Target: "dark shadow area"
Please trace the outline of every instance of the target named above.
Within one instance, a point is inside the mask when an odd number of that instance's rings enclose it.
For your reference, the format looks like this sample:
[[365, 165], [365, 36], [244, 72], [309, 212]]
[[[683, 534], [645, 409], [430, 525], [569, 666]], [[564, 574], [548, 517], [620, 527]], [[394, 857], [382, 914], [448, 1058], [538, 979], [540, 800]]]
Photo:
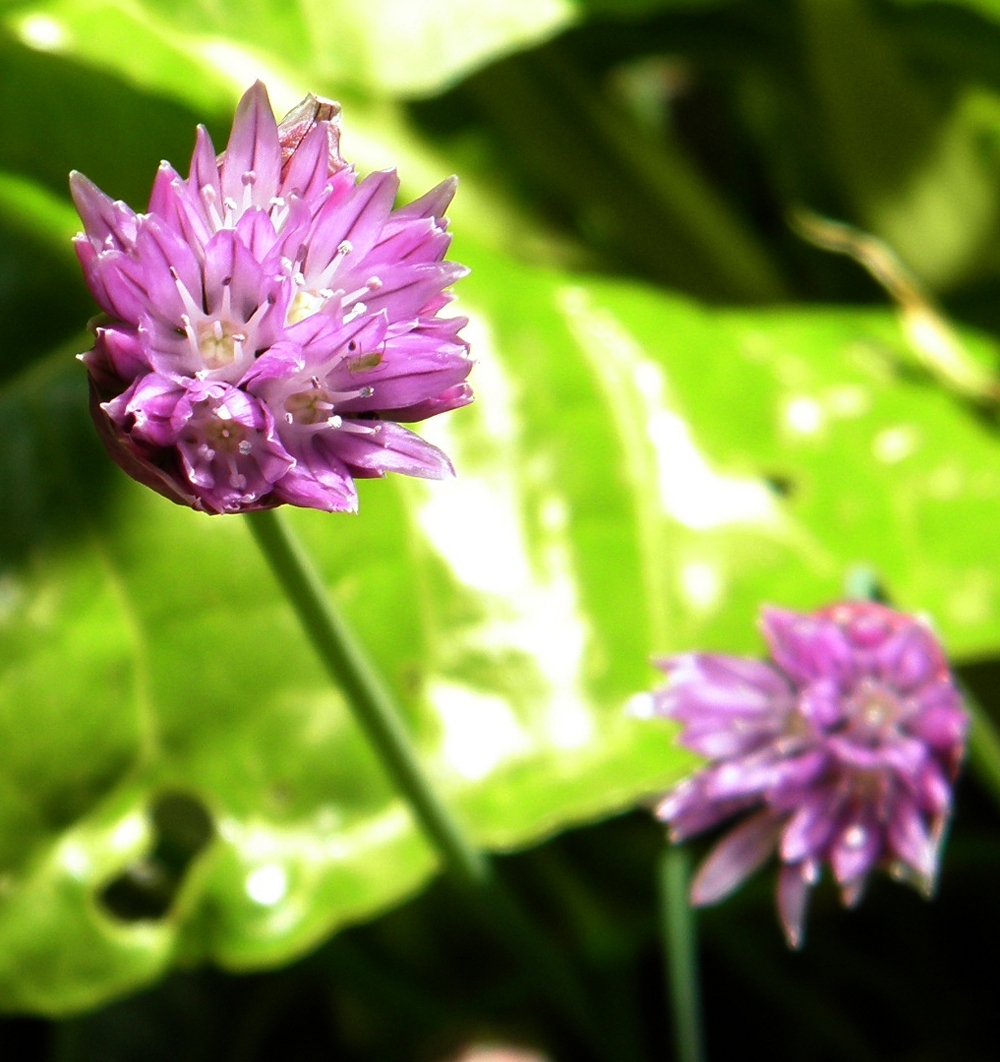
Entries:
[[0, 418], [5, 428], [0, 434], [0, 571], [15, 566], [47, 547], [78, 542], [88, 525], [96, 526], [109, 502], [115, 485], [122, 485], [121, 474], [106, 455], [89, 416], [86, 371], [74, 360], [72, 346], [62, 355], [53, 355], [32, 367], [0, 390]]
[[[780, 277], [786, 296], [807, 301], [886, 302], [883, 291], [857, 266], [806, 245], [785, 222], [790, 205], [800, 202], [833, 217], [849, 218], [851, 213], [825, 160], [828, 152], [808, 70], [802, 63], [801, 29], [795, 5], [780, 0], [769, 4], [747, 2], [673, 10], [635, 19], [594, 18], [545, 45], [493, 63], [438, 98], [410, 103], [410, 114], [425, 135], [460, 149], [471, 167], [534, 208], [547, 223], [597, 257], [594, 268], [649, 280], [716, 303], [771, 301], [762, 288], [733, 281], [721, 256], [705, 246], [689, 227], [688, 208], [676, 209], [684, 197], [675, 188], [673, 209], [649, 177], [650, 172], [689, 171], [755, 240]], [[949, 85], [960, 80], [960, 72], [952, 70]]]
[[0, 346], [0, 387], [31, 364], [74, 336], [79, 336], [79, 353], [87, 348], [90, 338], [84, 331], [85, 324], [95, 311], [94, 303], [85, 287], [74, 256], [68, 249], [60, 251], [18, 226], [15, 220], [0, 217], [0, 315], [4, 323], [4, 342]]

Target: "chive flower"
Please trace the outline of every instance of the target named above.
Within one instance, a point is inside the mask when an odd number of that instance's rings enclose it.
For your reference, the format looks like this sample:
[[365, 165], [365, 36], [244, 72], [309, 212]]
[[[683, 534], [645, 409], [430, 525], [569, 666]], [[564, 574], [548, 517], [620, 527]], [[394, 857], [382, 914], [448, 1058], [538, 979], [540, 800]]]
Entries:
[[468, 270], [444, 259], [450, 240], [443, 215], [457, 184], [450, 178], [410, 205], [394, 210], [398, 181], [394, 171], [377, 172], [360, 181], [339, 152], [339, 105], [310, 95], [278, 125], [260, 81], [241, 98], [225, 152], [218, 156], [206, 129], [199, 127], [189, 175], [185, 180], [165, 161], [157, 172], [146, 214], [108, 197], [83, 175], [73, 172], [69, 185], [85, 230], [74, 241], [90, 289], [104, 314], [94, 322], [94, 348], [81, 357], [90, 377], [92, 414], [107, 451], [127, 473], [174, 501], [211, 513], [250, 511], [286, 503], [330, 511], [353, 511], [357, 508], [356, 479], [394, 472], [434, 479], [453, 473], [447, 455], [403, 426], [471, 402], [468, 349], [459, 332], [466, 320], [439, 314], [452, 299], [447, 289]]
[[936, 877], [941, 841], [952, 808], [952, 786], [964, 753], [967, 717], [938, 640], [923, 622], [877, 603], [846, 601], [807, 615], [775, 608], [763, 609], [762, 628], [772, 659], [767, 662], [694, 652], [658, 662], [669, 682], [652, 696], [655, 713], [682, 723], [681, 744], [707, 758], [708, 763], [668, 794], [657, 807], [657, 815], [669, 824], [672, 841], [680, 841], [733, 820], [692, 881], [691, 900], [696, 905], [709, 905], [726, 897], [774, 853], [781, 862], [776, 896], [779, 917], [790, 946], [801, 945], [808, 893], [829, 864], [845, 906], [858, 902], [871, 872], [880, 867], [930, 893]]

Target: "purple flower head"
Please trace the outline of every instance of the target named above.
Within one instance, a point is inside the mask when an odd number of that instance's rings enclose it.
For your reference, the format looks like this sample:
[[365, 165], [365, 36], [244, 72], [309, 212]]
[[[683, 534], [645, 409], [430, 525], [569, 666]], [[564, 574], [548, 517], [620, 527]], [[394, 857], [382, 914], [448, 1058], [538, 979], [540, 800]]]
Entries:
[[858, 902], [870, 871], [880, 866], [930, 892], [936, 875], [940, 844], [951, 807], [951, 786], [963, 757], [967, 718], [939, 643], [924, 623], [879, 604], [848, 601], [805, 615], [774, 608], [764, 609], [761, 624], [772, 656], [769, 663], [711, 654], [685, 654], [659, 662], [670, 681], [653, 695], [656, 713], [683, 723], [680, 742], [710, 762], [666, 796], [656, 811], [670, 826], [672, 840], [680, 841], [740, 815], [740, 821], [717, 842], [693, 881], [690, 899], [699, 906], [723, 899], [776, 851], [781, 862], [777, 894], [778, 912], [790, 945], [801, 944], [807, 896], [823, 865], [829, 863], [846, 906]]
[[241, 98], [226, 150], [218, 157], [206, 130], [200, 126], [187, 179], [162, 162], [144, 215], [112, 200], [78, 172], [70, 176], [71, 191], [85, 229], [74, 241], [88, 285], [105, 314], [95, 329], [95, 347], [82, 357], [90, 376], [92, 413], [108, 452], [130, 475], [178, 503], [213, 513], [248, 511], [289, 503], [326, 510], [355, 510], [355, 479], [395, 472], [435, 479], [452, 474], [444, 453], [402, 426], [465, 405], [473, 398], [465, 380], [471, 367], [460, 318], [438, 316], [451, 299], [446, 289], [468, 271], [443, 259], [450, 241], [443, 214], [455, 191], [454, 177], [403, 209], [393, 209], [398, 183], [394, 171], [377, 172], [360, 181], [339, 154], [339, 105], [309, 96], [277, 125], [264, 86], [258, 82]]

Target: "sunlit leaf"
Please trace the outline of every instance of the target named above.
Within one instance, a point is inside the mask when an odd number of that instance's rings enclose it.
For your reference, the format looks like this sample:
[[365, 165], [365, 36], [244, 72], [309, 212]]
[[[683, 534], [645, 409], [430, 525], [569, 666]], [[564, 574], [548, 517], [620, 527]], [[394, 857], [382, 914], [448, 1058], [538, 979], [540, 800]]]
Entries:
[[173, 89], [182, 99], [197, 95], [205, 105], [218, 95], [227, 80], [243, 81], [255, 62], [270, 65], [276, 72], [384, 96], [432, 94], [490, 60], [545, 40], [592, 13], [621, 17], [637, 16], [662, 8], [703, 6], [718, 0], [441, 0], [410, 4], [392, 0], [371, 0], [363, 5], [342, 0], [240, 0], [39, 0], [14, 6], [7, 17], [8, 25], [26, 42], [39, 49], [65, 52], [120, 72], [141, 86]]
[[[430, 772], [478, 841], [497, 848], [525, 845], [569, 824], [612, 813], [667, 786], [691, 761], [672, 746], [670, 728], [641, 718], [652, 656], [691, 647], [760, 652], [753, 626], [760, 599], [809, 609], [837, 596], [851, 564], [871, 563], [901, 606], [928, 612], [954, 653], [977, 654], [1000, 646], [997, 579], [985, 545], [1000, 516], [1000, 459], [993, 434], [932, 383], [900, 373], [905, 341], [891, 311], [710, 312], [651, 289], [533, 270], [466, 242], [457, 253], [475, 269], [461, 290], [476, 357], [476, 405], [428, 423], [427, 432], [452, 453], [459, 477], [443, 484], [395, 480], [365, 484], [359, 517], [292, 513], [328, 585], [400, 700]], [[3, 504], [4, 569], [0, 583], [0, 838], [0, 1004], [54, 1015], [79, 1010], [150, 981], [176, 961], [211, 960], [237, 970], [288, 962], [341, 925], [401, 901], [432, 874], [436, 860], [393, 793], [334, 689], [330, 689], [239, 518], [208, 517], [175, 507], [122, 477], [98, 451], [86, 422], [82, 372], [66, 354], [2, 391], [1, 474], [18, 488]]]

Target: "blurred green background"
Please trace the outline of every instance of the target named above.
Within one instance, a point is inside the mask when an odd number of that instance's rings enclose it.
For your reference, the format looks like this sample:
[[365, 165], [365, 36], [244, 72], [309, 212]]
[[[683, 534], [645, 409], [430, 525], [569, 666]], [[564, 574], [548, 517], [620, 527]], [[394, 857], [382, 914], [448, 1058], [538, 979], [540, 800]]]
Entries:
[[[760, 653], [754, 621], [761, 601], [810, 610], [838, 596], [853, 565], [871, 566], [894, 604], [928, 615], [991, 709], [1000, 647], [1000, 461], [993, 399], [1000, 307], [1000, 4], [821, 0], [245, 0], [6, 0], [0, 4], [0, 431], [0, 1011], [0, 1054], [15, 1059], [437, 1059], [478, 1037], [537, 1044], [556, 1059], [657, 1059], [670, 1054], [658, 948], [655, 865], [663, 834], [640, 807], [693, 765], [666, 725], [638, 718], [656, 656], [691, 648]], [[588, 984], [599, 1038], [538, 1001], [538, 989], [435, 875], [436, 863], [313, 658], [241, 521], [181, 511], [128, 480], [104, 457], [86, 413], [85, 322], [94, 311], [68, 242], [78, 226], [65, 187], [70, 168], [141, 210], [161, 157], [184, 169], [198, 121], [224, 146], [235, 99], [259, 76], [279, 115], [310, 91], [344, 103], [342, 151], [362, 171], [398, 165], [407, 198], [458, 172], [453, 255], [474, 270], [457, 288], [475, 358], [476, 405], [425, 427], [456, 463], [454, 483], [365, 482], [358, 517], [292, 514], [334, 594], [404, 705], [429, 770], [475, 838], [505, 855], [500, 867]], [[768, 874], [703, 919], [709, 1051], [719, 1057], [748, 1043], [778, 1059], [995, 1058], [988, 1018], [993, 979], [974, 978], [968, 963], [994, 946], [1000, 843], [989, 791], [965, 782], [939, 897], [932, 906], [886, 881], [850, 916], [820, 888], [804, 955], [787, 955], [772, 917]], [[898, 303], [853, 260], [818, 249], [789, 222], [802, 209], [844, 221], [884, 242], [918, 302]]]

